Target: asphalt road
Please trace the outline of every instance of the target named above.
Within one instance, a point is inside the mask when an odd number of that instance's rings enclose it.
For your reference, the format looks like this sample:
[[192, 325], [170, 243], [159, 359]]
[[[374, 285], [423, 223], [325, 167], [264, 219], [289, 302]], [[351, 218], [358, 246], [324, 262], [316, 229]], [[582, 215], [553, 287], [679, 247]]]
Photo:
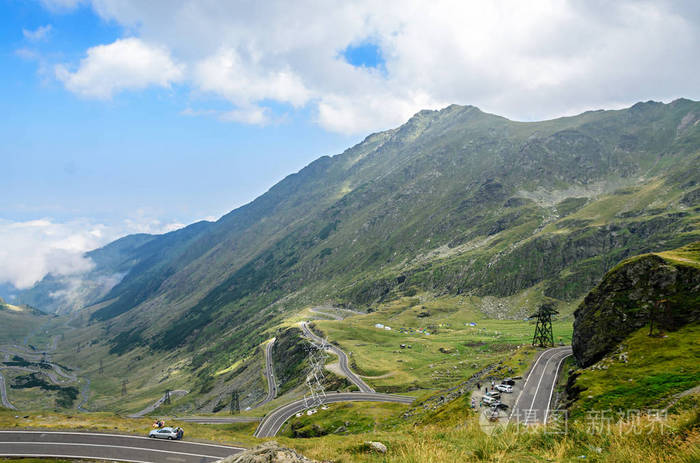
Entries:
[[[152, 412], [165, 402], [167, 398], [167, 394], [163, 394], [157, 401], [138, 412], [133, 414], [128, 415], [129, 418], [139, 418], [144, 416]], [[173, 390], [169, 392], [169, 394], [171, 399], [175, 397], [186, 395], [190, 391], [184, 390]]]
[[[308, 406], [303, 398], [280, 407], [267, 414], [256, 430], [255, 437], [274, 437], [286, 421], [297, 413], [306, 410]], [[330, 403], [356, 401], [379, 402], [392, 402], [409, 404], [416, 400], [412, 397], [375, 393], [352, 392], [350, 393], [328, 393], [325, 398], [324, 403], [326, 404]]]
[[183, 463], [209, 463], [240, 452], [243, 448], [181, 441], [171, 441], [134, 436], [94, 433], [27, 431], [0, 431], [0, 457], [11, 456], [58, 457], [100, 459], [142, 463], [162, 463], [166, 462]]
[[340, 370], [345, 374], [349, 381], [358, 387], [361, 392], [366, 393], [372, 393], [376, 391], [368, 385], [358, 376], [350, 370], [349, 365], [348, 358], [344, 351], [336, 346], [329, 343], [315, 334], [310, 330], [305, 322], [302, 322], [301, 326], [304, 334], [311, 339], [314, 343], [326, 345], [327, 349], [331, 351], [337, 355], [339, 359]]
[[172, 420], [179, 422], [186, 422], [202, 424], [219, 424], [242, 423], [254, 422], [261, 421], [262, 418], [258, 417], [217, 417], [213, 416], [209, 417], [205, 416], [197, 417], [199, 416], [194, 416], [190, 417], [182, 417], [184, 418], [177, 417]]
[[4, 377], [0, 370], [0, 396], [1, 402], [3, 407], [11, 409], [16, 410], [16, 406], [15, 408], [9, 401], [6, 390]]
[[272, 358], [272, 348], [276, 340], [274, 337], [265, 347], [265, 374], [267, 379], [268, 385], [268, 393], [265, 399], [258, 404], [257, 404], [255, 408], [259, 407], [269, 402], [274, 399], [277, 395], [277, 387], [274, 375], [273, 363]]
[[553, 392], [562, 362], [567, 357], [573, 354], [570, 345], [546, 350], [539, 354], [525, 382], [523, 389], [517, 399], [510, 416], [510, 421], [526, 424], [533, 424], [546, 423], [549, 414]]

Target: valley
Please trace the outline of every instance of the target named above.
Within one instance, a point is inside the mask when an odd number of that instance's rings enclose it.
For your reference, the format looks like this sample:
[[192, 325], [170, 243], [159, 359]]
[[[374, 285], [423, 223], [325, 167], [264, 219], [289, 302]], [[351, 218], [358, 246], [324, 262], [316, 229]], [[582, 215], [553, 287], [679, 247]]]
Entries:
[[[213, 222], [202, 221], [162, 235], [132, 234], [86, 254], [95, 265], [83, 275], [75, 304], [53, 297], [64, 284], [50, 275], [0, 307], [0, 389], [4, 410], [0, 412], [0, 427], [145, 434], [155, 417], [187, 429], [186, 438], [248, 448], [270, 438], [322, 461], [575, 461], [581, 453], [590, 461], [632, 461], [658, 451], [658, 461], [690, 461], [697, 453], [698, 322], [700, 211], [700, 103], [680, 98], [670, 103], [643, 102], [622, 110], [592, 112], [541, 122], [516, 122], [467, 106], [451, 105], [439, 111], [421, 111], [400, 127], [371, 135], [339, 155], [321, 157], [251, 202]], [[661, 409], [674, 438], [667, 441], [658, 429], [648, 439], [585, 431], [591, 412], [620, 409], [646, 411], [632, 418], [651, 426]], [[533, 346], [534, 314], [544, 303], [557, 308], [552, 324], [553, 345]], [[515, 387], [506, 410], [491, 409], [485, 390], [509, 378]], [[628, 414], [613, 423], [623, 431], [634, 425]], [[365, 442], [385, 443], [389, 453], [379, 454]], [[202, 449], [186, 453], [216, 461]], [[560, 420], [552, 412], [566, 412], [566, 433]], [[150, 447], [138, 452], [154, 462]]]

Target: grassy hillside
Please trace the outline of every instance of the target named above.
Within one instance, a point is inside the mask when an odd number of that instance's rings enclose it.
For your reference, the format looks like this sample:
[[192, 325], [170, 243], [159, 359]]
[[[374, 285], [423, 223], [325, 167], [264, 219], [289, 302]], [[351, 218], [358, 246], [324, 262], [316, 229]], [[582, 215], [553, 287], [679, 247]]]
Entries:
[[[572, 416], [582, 416], [590, 410], [635, 410], [664, 409], [681, 393], [693, 389], [700, 384], [700, 324], [692, 324], [673, 332], [669, 332], [659, 337], [649, 337], [649, 328], [643, 327], [627, 338], [612, 352], [589, 368], [577, 370], [570, 382], [569, 388]], [[700, 390], [695, 394], [700, 396]]]
[[[566, 389], [567, 399], [573, 416], [583, 415], [592, 410], [633, 410], [664, 409], [685, 394], [698, 398], [700, 380], [700, 272], [700, 241], [677, 249], [658, 253], [641, 255], [625, 260], [608, 272], [601, 283], [587, 296], [575, 313], [573, 350], [580, 368], [570, 375]], [[697, 413], [697, 402], [690, 407]]]
[[49, 318], [37, 310], [26, 306], [19, 306], [7, 303], [0, 298], [0, 337], [1, 343], [17, 343], [21, 344], [25, 338], [31, 334], [42, 324]]
[[[474, 107], [452, 105], [440, 111], [421, 111], [399, 128], [368, 136], [363, 142], [334, 157], [323, 157], [272, 187], [267, 193], [213, 223], [203, 222], [162, 236], [131, 239], [96, 260], [96, 272], [111, 274], [126, 273], [113, 288], [72, 322], [76, 328], [62, 345], [63, 353], [93, 379], [103, 406], [118, 406], [101, 400], [118, 396], [121, 378], [114, 373], [97, 376], [99, 359], [110, 365], [109, 372], [126, 371], [140, 403], [159, 396], [164, 388], [194, 384], [194, 391], [214, 381], [217, 386], [200, 400], [208, 403], [235, 386], [246, 387], [251, 401], [264, 389], [264, 381], [237, 367], [225, 376], [215, 374], [241, 362], [253, 362], [251, 354], [295, 313], [313, 304], [332, 303], [362, 310], [388, 307], [414, 297], [450, 301], [444, 309], [487, 326], [486, 319], [509, 320], [516, 335], [506, 345], [524, 342], [528, 324], [516, 324], [544, 299], [556, 301], [566, 316], [602, 276], [622, 259], [639, 253], [669, 250], [700, 239], [700, 115], [700, 103], [679, 99], [669, 104], [645, 102], [620, 111], [595, 111], [556, 120], [522, 123], [485, 113]], [[397, 339], [357, 326], [351, 336], [332, 332], [332, 323], [318, 325], [357, 352], [359, 369], [382, 375], [389, 371], [356, 345], [365, 337], [378, 343], [390, 359]], [[418, 365], [395, 368], [396, 383], [381, 379], [377, 383], [391, 389], [402, 381], [427, 386], [425, 366], [441, 357], [432, 352], [442, 342], [452, 349], [464, 333], [455, 329], [431, 344]]]

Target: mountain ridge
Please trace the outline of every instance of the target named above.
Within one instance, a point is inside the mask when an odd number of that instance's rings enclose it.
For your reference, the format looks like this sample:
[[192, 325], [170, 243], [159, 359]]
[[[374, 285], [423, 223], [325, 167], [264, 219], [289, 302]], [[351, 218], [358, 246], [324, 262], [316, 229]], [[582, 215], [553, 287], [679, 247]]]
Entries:
[[[155, 351], [183, 348], [211, 357], [239, 355], [260, 342], [282, 312], [322, 301], [360, 308], [417, 291], [509, 298], [523, 291], [534, 291], [538, 298], [553, 298], [572, 307], [618, 261], [633, 254], [670, 249], [698, 239], [697, 173], [700, 103], [678, 99], [671, 103], [642, 102], [623, 110], [586, 112], [580, 115], [539, 122], [517, 122], [470, 107], [452, 105], [438, 111], [421, 111], [399, 128], [369, 135], [361, 142], [336, 156], [323, 156], [270, 188], [266, 193], [215, 222], [196, 224], [152, 239], [124, 254], [121, 268], [129, 267], [125, 277], [98, 300], [112, 302], [90, 312], [91, 322], [103, 325], [113, 354], [146, 347]], [[220, 338], [238, 340], [235, 346], [226, 345]]]

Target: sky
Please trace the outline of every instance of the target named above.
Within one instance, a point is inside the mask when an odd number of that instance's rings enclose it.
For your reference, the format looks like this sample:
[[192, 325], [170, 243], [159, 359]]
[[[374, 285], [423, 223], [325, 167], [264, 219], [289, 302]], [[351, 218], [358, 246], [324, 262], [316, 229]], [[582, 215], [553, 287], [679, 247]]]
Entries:
[[272, 185], [320, 156], [338, 154], [370, 133], [398, 126], [420, 109], [438, 109], [453, 103], [470, 104], [515, 120], [542, 120], [594, 109], [625, 107], [642, 100], [670, 101], [679, 97], [700, 99], [700, 1], [585, 0], [489, 1], [307, 1], [147, 0], [0, 0], [0, 135], [5, 141], [0, 147], [0, 282], [26, 289], [47, 274], [70, 275], [91, 267], [81, 253], [132, 232], [162, 233], [202, 219], [213, 220], [264, 193]]

